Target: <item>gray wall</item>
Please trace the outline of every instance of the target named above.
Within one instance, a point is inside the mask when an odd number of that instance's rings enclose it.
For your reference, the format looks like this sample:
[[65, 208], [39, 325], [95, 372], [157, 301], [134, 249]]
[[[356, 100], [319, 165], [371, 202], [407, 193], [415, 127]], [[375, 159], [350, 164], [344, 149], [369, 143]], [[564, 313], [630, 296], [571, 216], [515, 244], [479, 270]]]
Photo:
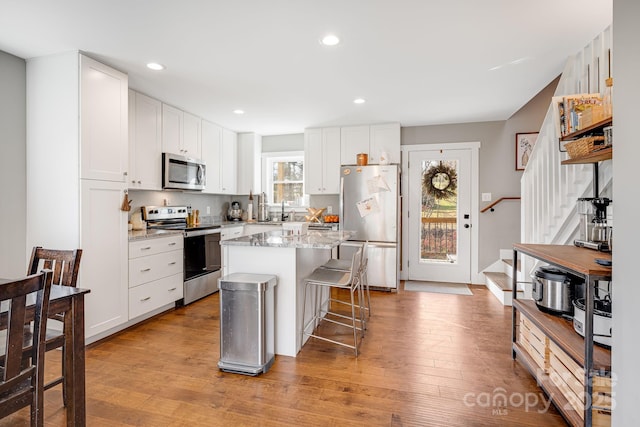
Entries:
[[304, 151], [304, 134], [286, 134], [284, 135], [262, 136], [262, 151], [265, 152], [298, 151]]
[[640, 159], [640, 143], [638, 133], [640, 86], [638, 82], [638, 70], [640, 66], [640, 51], [638, 44], [640, 29], [637, 22], [640, 15], [640, 3], [636, 0], [614, 0], [613, 17], [613, 59], [615, 135], [613, 165], [614, 237], [613, 254], [613, 324], [612, 369], [615, 381], [613, 390], [615, 403], [613, 414], [613, 426], [640, 426], [639, 396], [640, 370], [637, 357], [640, 353], [640, 335], [637, 316], [640, 299], [639, 273], [636, 265], [640, 232], [638, 213], [640, 209], [638, 183], [638, 166]]
[[[515, 134], [525, 132], [537, 132], [543, 121], [558, 82], [557, 78], [510, 118], [505, 121], [439, 125], [402, 128], [402, 145], [451, 143], [480, 141], [479, 193], [492, 193], [492, 199], [496, 200], [501, 197], [520, 196], [520, 180], [523, 173], [515, 170]], [[474, 223], [479, 229], [479, 270], [481, 271], [499, 258], [499, 250], [512, 248], [513, 242], [520, 242], [520, 203], [516, 201], [505, 201], [496, 206], [495, 211], [480, 214]], [[489, 203], [479, 200], [480, 209]]]
[[26, 64], [24, 60], [0, 51], [0, 200], [0, 276], [11, 277], [17, 277], [25, 274], [27, 266], [26, 233], [26, 92]]

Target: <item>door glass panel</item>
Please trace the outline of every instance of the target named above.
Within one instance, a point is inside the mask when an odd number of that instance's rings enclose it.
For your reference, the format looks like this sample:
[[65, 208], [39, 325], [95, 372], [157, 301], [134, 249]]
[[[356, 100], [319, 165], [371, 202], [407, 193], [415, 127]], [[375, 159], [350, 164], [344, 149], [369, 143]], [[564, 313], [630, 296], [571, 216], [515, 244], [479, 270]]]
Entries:
[[459, 164], [458, 160], [422, 160], [421, 230], [420, 251], [420, 263], [449, 263], [456, 264], [458, 260], [458, 246], [457, 225], [458, 201], [457, 180]]

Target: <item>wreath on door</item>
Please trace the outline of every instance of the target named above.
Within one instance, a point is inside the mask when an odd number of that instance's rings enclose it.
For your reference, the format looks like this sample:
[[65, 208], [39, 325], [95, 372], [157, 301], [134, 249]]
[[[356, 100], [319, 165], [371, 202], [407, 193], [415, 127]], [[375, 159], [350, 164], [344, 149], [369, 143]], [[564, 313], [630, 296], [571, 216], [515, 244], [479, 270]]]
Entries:
[[457, 172], [454, 168], [440, 161], [439, 164], [431, 166], [423, 175], [423, 187], [426, 191], [426, 192], [437, 200], [444, 200], [456, 196], [457, 192]]

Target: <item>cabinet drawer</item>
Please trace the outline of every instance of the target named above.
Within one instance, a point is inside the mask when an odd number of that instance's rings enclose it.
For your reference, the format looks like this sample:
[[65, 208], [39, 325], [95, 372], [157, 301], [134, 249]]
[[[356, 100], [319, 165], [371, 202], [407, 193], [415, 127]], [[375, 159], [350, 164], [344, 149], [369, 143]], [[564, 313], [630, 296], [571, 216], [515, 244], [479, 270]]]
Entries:
[[130, 288], [162, 278], [176, 274], [181, 274], [183, 271], [183, 250], [175, 250], [177, 251], [166, 252], [155, 255], [137, 258], [129, 261], [129, 286]]
[[129, 259], [132, 259], [144, 256], [154, 255], [159, 253], [183, 249], [183, 235], [176, 235], [175, 236], [163, 238], [153, 238], [131, 242], [129, 244]]
[[183, 298], [183, 279], [182, 274], [176, 274], [155, 281], [138, 286], [129, 290], [129, 318], [132, 319], [153, 310]]
[[222, 240], [226, 240], [235, 238], [243, 236], [244, 226], [234, 226], [232, 227], [223, 227], [221, 230], [221, 234], [220, 239]]

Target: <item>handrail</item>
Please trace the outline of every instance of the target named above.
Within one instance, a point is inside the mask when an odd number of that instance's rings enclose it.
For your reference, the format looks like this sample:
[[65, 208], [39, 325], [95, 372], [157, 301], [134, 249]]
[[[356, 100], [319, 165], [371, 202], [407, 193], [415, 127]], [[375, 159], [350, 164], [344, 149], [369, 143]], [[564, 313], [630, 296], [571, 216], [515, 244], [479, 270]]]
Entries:
[[492, 213], [495, 209], [493, 207], [501, 202], [505, 200], [519, 200], [522, 198], [520, 197], [502, 197], [485, 207], [479, 212], [483, 213], [487, 211], [487, 210], [491, 210]]

